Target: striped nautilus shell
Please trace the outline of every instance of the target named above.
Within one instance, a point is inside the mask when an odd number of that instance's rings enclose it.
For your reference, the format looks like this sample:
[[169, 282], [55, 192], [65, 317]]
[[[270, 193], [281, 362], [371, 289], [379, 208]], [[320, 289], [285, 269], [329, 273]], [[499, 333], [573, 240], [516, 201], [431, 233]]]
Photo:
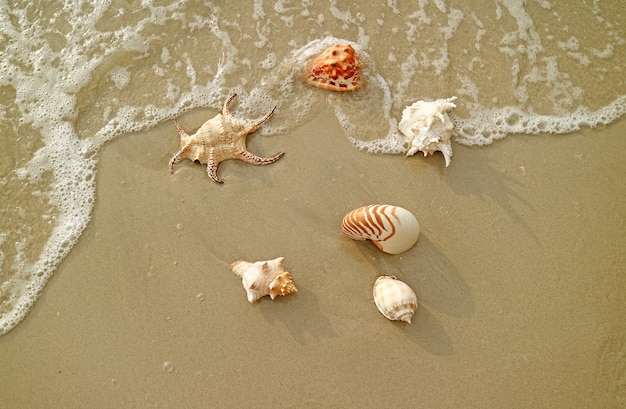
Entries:
[[409, 285], [399, 280], [394, 276], [380, 276], [376, 281], [373, 288], [373, 294], [375, 303], [381, 314], [390, 320], [404, 321], [411, 324], [411, 320], [418, 306], [416, 294]]
[[364, 206], [353, 210], [344, 217], [342, 223], [342, 230], [349, 237], [355, 240], [370, 240], [381, 250], [390, 254], [398, 254], [408, 250], [417, 242], [420, 232], [420, 226], [415, 216], [409, 211], [401, 207], [390, 205], [378, 204]]

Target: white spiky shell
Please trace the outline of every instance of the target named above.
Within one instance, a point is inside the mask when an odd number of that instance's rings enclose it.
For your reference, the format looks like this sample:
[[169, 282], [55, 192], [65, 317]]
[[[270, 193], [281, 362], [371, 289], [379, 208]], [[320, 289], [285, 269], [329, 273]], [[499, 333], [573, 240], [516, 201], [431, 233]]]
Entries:
[[405, 108], [399, 126], [400, 131], [405, 135], [407, 142], [411, 144], [406, 156], [411, 156], [419, 151], [423, 152], [425, 156], [433, 154], [437, 151], [441, 151], [445, 158], [446, 166], [450, 164], [452, 155], [451, 136], [454, 125], [446, 113], [457, 106], [453, 103], [458, 98], [454, 96], [449, 98], [429, 102], [423, 101], [418, 101]]
[[246, 291], [248, 301], [252, 303], [268, 294], [273, 301], [279, 295], [283, 296], [297, 292], [296, 288], [291, 275], [283, 269], [284, 257], [279, 257], [275, 259], [264, 261], [258, 261], [253, 263], [245, 261], [237, 261], [231, 264], [231, 268], [234, 273], [242, 278], [242, 284]]
[[417, 242], [420, 232], [420, 226], [415, 216], [408, 210], [398, 206], [382, 204], [364, 206], [353, 210], [344, 217], [342, 223], [342, 231], [349, 237], [355, 240], [370, 240], [381, 250], [390, 254], [398, 254], [408, 250]]
[[407, 284], [399, 280], [394, 276], [380, 276], [376, 281], [373, 288], [374, 301], [378, 309], [384, 316], [390, 320], [396, 320], [411, 323], [411, 320], [418, 306], [416, 293]]

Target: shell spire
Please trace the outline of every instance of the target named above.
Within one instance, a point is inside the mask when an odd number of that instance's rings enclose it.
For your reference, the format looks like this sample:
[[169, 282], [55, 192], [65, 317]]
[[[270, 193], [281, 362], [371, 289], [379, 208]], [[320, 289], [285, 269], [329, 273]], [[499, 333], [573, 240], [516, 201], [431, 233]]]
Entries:
[[252, 262], [242, 261], [237, 261], [231, 264], [232, 271], [238, 276], [242, 278], [242, 284], [247, 294], [247, 300], [252, 303], [268, 294], [273, 301], [279, 295], [284, 296], [298, 291], [289, 272], [284, 271], [283, 263], [284, 259], [282, 256], [272, 260]]

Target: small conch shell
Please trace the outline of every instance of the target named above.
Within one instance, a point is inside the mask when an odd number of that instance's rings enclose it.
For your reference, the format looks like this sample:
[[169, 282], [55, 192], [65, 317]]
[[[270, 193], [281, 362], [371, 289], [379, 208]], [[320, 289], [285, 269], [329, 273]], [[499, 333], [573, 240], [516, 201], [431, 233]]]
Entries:
[[313, 86], [334, 91], [353, 91], [358, 89], [361, 85], [361, 60], [352, 46], [348, 44], [337, 44], [327, 49], [314, 60], [307, 68], [307, 82]]
[[280, 257], [275, 259], [266, 261], [259, 261], [252, 263], [245, 261], [237, 261], [231, 264], [231, 268], [234, 273], [242, 278], [242, 283], [247, 293], [247, 299], [251, 303], [267, 295], [273, 300], [279, 295], [283, 296], [297, 292], [291, 275], [283, 269], [284, 258]]
[[364, 206], [353, 210], [344, 217], [342, 223], [342, 231], [349, 237], [355, 240], [370, 240], [381, 250], [390, 254], [398, 254], [408, 250], [417, 242], [420, 232], [420, 226], [415, 216], [408, 210], [397, 206], [381, 204]]
[[407, 156], [411, 156], [419, 151], [423, 152], [425, 156], [433, 154], [437, 151], [441, 151], [444, 156], [447, 168], [450, 162], [452, 156], [451, 137], [454, 125], [446, 113], [457, 106], [453, 103], [458, 98], [454, 96], [446, 99], [440, 99], [430, 102], [418, 101], [405, 108], [399, 126], [400, 131], [404, 134], [411, 146], [407, 152]]
[[409, 285], [399, 280], [394, 276], [380, 276], [376, 281], [373, 288], [374, 301], [378, 309], [384, 316], [390, 320], [396, 320], [411, 323], [411, 320], [418, 306], [416, 294]]

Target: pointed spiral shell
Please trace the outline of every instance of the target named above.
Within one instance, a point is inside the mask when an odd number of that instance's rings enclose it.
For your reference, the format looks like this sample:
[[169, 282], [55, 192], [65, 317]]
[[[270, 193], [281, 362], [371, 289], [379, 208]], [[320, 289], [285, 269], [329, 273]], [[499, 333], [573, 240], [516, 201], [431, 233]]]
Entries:
[[285, 272], [275, 277], [269, 284], [269, 297], [273, 300], [279, 295], [284, 296], [293, 293], [297, 292], [293, 279], [290, 273]]
[[418, 306], [416, 294], [407, 284], [399, 280], [394, 276], [380, 276], [376, 281], [373, 288], [374, 301], [378, 309], [384, 316], [390, 320], [396, 320], [411, 323], [411, 320]]
[[398, 254], [408, 250], [417, 242], [420, 232], [419, 222], [411, 212], [401, 207], [390, 205], [379, 204], [364, 206], [353, 210], [344, 217], [342, 223], [342, 230], [349, 237], [355, 240], [370, 240], [381, 250], [390, 254]]
[[249, 262], [241, 260], [231, 264], [231, 268], [234, 273], [242, 279], [242, 284], [247, 294], [248, 301], [252, 303], [268, 294], [273, 301], [279, 295], [284, 296], [298, 291], [289, 272], [284, 271], [283, 263], [284, 259], [282, 256], [272, 260]]

